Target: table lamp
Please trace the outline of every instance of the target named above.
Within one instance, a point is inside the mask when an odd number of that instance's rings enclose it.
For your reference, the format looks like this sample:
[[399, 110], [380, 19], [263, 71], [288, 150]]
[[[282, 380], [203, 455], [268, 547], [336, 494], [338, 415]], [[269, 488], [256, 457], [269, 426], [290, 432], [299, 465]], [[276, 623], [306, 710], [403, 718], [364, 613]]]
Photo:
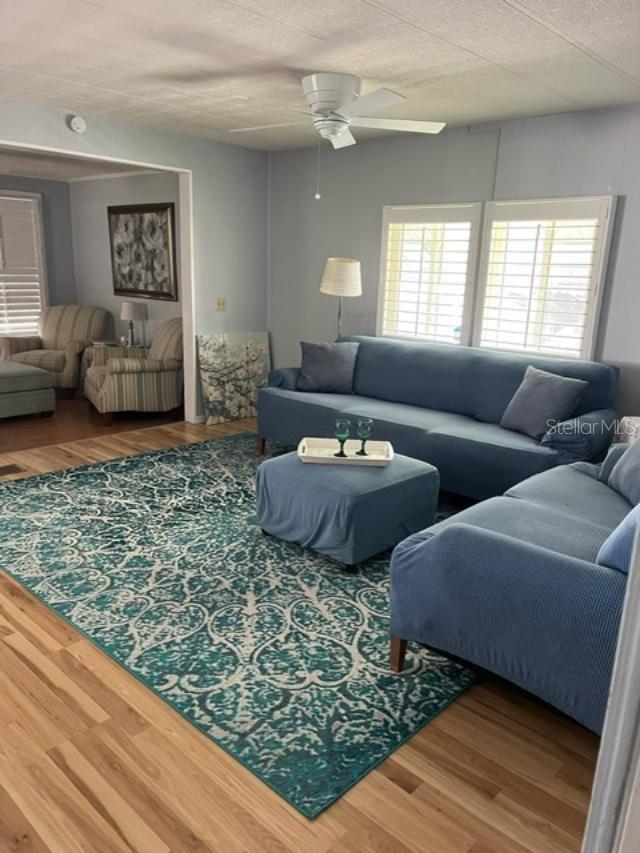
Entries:
[[341, 337], [342, 327], [343, 297], [353, 297], [360, 296], [362, 292], [361, 281], [361, 266], [360, 261], [354, 259], [341, 257], [331, 257], [327, 260], [319, 292], [329, 295], [338, 296], [337, 331], [337, 337]]
[[134, 329], [134, 322], [144, 322], [147, 318], [147, 307], [144, 303], [123, 302], [121, 308], [120, 320], [128, 321], [128, 346], [135, 346]]

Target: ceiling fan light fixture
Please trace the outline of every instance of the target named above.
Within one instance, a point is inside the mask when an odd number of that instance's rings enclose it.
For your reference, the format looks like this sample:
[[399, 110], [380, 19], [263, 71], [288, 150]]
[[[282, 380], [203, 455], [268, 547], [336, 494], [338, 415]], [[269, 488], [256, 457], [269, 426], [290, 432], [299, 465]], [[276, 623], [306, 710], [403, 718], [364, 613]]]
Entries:
[[302, 80], [302, 89], [311, 112], [317, 114], [329, 114], [337, 110], [340, 106], [350, 103], [359, 96], [361, 85], [361, 79], [354, 75], [331, 72], [321, 72], [306, 76]]
[[330, 116], [328, 117], [317, 117], [313, 119], [314, 127], [322, 138], [330, 140], [339, 136], [348, 128], [349, 124], [347, 120], [337, 116]]
[[[349, 127], [358, 127], [414, 133], [438, 134], [446, 124], [439, 122], [405, 119], [377, 118], [367, 115], [405, 101], [405, 97], [389, 89], [380, 88], [360, 97], [361, 80], [354, 75], [337, 73], [320, 72], [303, 77], [302, 86], [310, 111], [303, 113], [311, 118], [314, 128], [320, 137], [329, 141], [335, 150], [357, 144]], [[302, 122], [286, 122], [249, 127], [231, 128], [230, 133], [253, 132], [272, 128], [291, 127]], [[292, 107], [287, 108], [296, 112], [302, 112]]]

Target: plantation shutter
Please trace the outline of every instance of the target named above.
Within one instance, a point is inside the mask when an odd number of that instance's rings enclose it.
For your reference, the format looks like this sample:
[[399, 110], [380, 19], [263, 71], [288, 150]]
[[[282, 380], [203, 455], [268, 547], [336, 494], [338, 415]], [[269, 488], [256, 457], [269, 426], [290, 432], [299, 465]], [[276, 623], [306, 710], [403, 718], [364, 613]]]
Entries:
[[466, 204], [385, 208], [381, 286], [378, 316], [378, 333], [385, 336], [413, 338], [449, 343], [467, 343], [470, 335], [469, 323], [480, 212], [480, 204]]
[[483, 242], [484, 274], [481, 284], [480, 313], [475, 342], [484, 347], [579, 358], [590, 354], [601, 288], [608, 236], [612, 199], [583, 198], [562, 200], [494, 203], [487, 204]]
[[32, 197], [3, 195], [0, 191], [0, 335], [29, 335], [38, 333], [38, 322], [43, 305], [43, 272], [41, 265], [39, 208], [37, 199]]

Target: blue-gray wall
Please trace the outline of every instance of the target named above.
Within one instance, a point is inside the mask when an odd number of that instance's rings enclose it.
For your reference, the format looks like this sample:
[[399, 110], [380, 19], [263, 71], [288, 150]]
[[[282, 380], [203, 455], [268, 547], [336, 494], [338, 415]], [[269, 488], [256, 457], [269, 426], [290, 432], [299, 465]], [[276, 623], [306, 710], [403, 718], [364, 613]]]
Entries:
[[274, 343], [275, 364], [299, 363], [299, 339], [326, 340], [335, 334], [335, 300], [318, 293], [323, 266], [329, 255], [345, 255], [362, 259], [364, 296], [345, 301], [345, 332], [374, 333], [375, 327], [379, 271], [382, 209], [383, 205], [610, 194], [620, 197], [596, 356], [623, 368], [619, 409], [624, 413], [640, 413], [640, 236], [640, 107], [635, 106], [513, 121], [493, 126], [448, 130], [436, 137], [394, 136], [335, 151], [324, 146], [321, 163], [321, 201], [315, 201], [315, 148], [270, 154], [270, 223], [269, 323]]
[[[80, 137], [68, 130], [65, 121], [68, 109], [0, 99], [0, 139], [4, 144], [17, 143], [192, 170], [193, 179], [194, 249], [197, 330], [257, 330], [265, 328], [266, 316], [267, 195], [267, 157], [266, 153], [187, 136], [140, 123], [111, 118], [88, 112], [83, 114], [88, 122], [88, 132]], [[216, 295], [227, 295], [228, 309], [223, 313], [215, 313]]]
[[42, 198], [43, 222], [49, 296], [50, 304], [76, 302], [76, 294], [71, 225], [69, 185], [65, 182], [29, 178], [7, 175], [0, 175], [0, 189], [40, 194]]
[[[89, 125], [85, 135], [73, 134], [66, 126], [67, 109], [0, 99], [0, 139], [5, 144], [20, 144], [119, 159], [130, 162], [165, 166], [190, 170], [192, 175], [193, 231], [196, 332], [265, 329], [266, 317], [268, 159], [265, 153], [186, 136], [141, 123], [126, 121], [88, 112], [83, 115]], [[215, 299], [219, 294], [227, 297], [227, 312], [215, 312]], [[196, 376], [191, 379], [190, 392], [198, 393]]]
[[[87, 180], [72, 182], [70, 187], [73, 245], [78, 301], [83, 304], [97, 305], [110, 311], [114, 320], [108, 336], [126, 334], [127, 323], [119, 320], [122, 301], [139, 301], [146, 305], [148, 320], [144, 325], [147, 343], [152, 339], [159, 322], [182, 315], [181, 299], [183, 284], [180, 280], [180, 242], [176, 240], [179, 302], [169, 302], [158, 300], [136, 300], [129, 297], [118, 296], [113, 293], [113, 284], [107, 213], [108, 206], [115, 205], [174, 202], [177, 234], [180, 228], [178, 177], [175, 173], [166, 172]], [[137, 323], [135, 335], [140, 336], [142, 329]]]

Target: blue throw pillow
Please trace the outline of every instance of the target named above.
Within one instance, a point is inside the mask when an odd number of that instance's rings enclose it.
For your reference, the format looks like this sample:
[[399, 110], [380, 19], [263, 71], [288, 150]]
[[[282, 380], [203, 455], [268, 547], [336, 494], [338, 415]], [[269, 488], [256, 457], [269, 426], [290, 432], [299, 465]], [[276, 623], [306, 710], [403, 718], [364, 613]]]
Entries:
[[553, 424], [567, 420], [574, 412], [581, 396], [588, 385], [586, 381], [560, 375], [541, 370], [530, 365], [526, 369], [523, 380], [515, 392], [502, 417], [500, 427], [523, 433], [537, 440], [541, 439]]
[[600, 481], [608, 484], [610, 475], [614, 467], [622, 455], [627, 450], [630, 445], [625, 443], [615, 443], [610, 446], [606, 457], [602, 462], [600, 466], [599, 477]]
[[634, 507], [617, 527], [611, 533], [599, 550], [596, 561], [600, 565], [607, 566], [625, 573], [629, 571], [636, 531], [640, 522], [640, 504]]
[[296, 385], [297, 391], [351, 394], [353, 388], [354, 373], [359, 346], [358, 342], [315, 343], [301, 342], [302, 356], [302, 362]]
[[640, 441], [636, 441], [621, 455], [611, 471], [608, 481], [608, 485], [622, 495], [634, 506], [640, 503]]

